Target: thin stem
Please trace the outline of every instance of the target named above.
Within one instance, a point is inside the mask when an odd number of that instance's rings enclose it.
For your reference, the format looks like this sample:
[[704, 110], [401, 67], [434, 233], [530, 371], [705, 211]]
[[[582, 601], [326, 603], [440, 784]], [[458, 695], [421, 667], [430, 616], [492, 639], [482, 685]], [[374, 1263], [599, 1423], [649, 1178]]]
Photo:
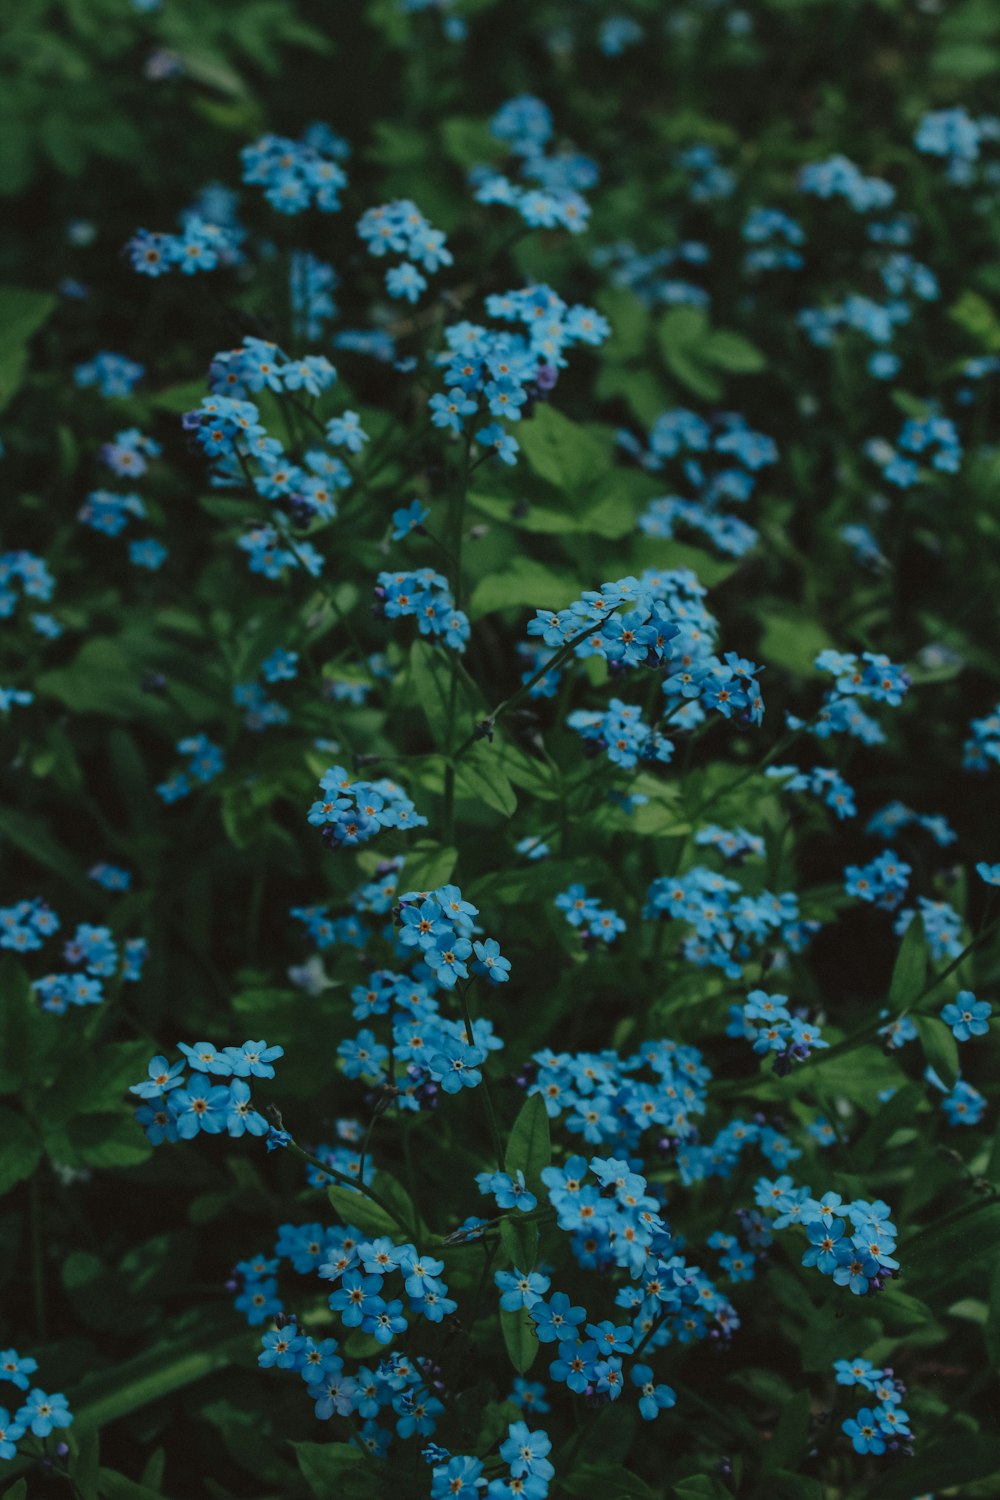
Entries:
[[[483, 1072], [482, 1097], [497, 1164], [497, 1169], [503, 1172], [504, 1154], [499, 1129], [491, 1095], [487, 1075]], [[460, 987], [460, 1000], [466, 1032], [467, 1041], [470, 1046], [475, 1046], [473, 1026], [468, 1000], [469, 984]]]

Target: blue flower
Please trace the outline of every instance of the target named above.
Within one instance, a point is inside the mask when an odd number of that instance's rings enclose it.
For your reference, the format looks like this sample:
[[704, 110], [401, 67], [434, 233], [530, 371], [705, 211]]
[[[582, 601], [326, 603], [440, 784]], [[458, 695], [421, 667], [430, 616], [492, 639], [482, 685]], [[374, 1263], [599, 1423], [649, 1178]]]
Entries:
[[49, 1395], [39, 1388], [33, 1388], [17, 1415], [16, 1421], [25, 1424], [36, 1437], [46, 1437], [55, 1428], [65, 1428], [71, 1426], [73, 1419], [66, 1397], [61, 1393]]
[[992, 1011], [991, 1005], [985, 1001], [979, 1001], [971, 991], [964, 990], [959, 992], [954, 1002], [946, 1004], [941, 1011], [941, 1018], [950, 1028], [957, 1041], [966, 1042], [971, 1038], [985, 1035], [989, 1029], [989, 1021]]
[[393, 512], [392, 520], [393, 526], [392, 539], [396, 541], [401, 540], [412, 532], [421, 530], [429, 517], [430, 512], [418, 499], [414, 499], [408, 507], [401, 507]]
[[673, 1390], [665, 1384], [657, 1384], [651, 1367], [644, 1364], [636, 1364], [631, 1367], [630, 1376], [632, 1381], [640, 1389], [639, 1410], [644, 1420], [650, 1421], [655, 1419], [660, 1411], [672, 1407], [676, 1402], [676, 1396]]
[[879, 1424], [871, 1408], [862, 1408], [858, 1411], [856, 1419], [847, 1419], [842, 1424], [842, 1431], [851, 1438], [854, 1449], [858, 1454], [872, 1453], [877, 1455], [885, 1452], [886, 1444]]
[[540, 1301], [544, 1293], [548, 1290], [550, 1283], [548, 1277], [536, 1272], [526, 1273], [515, 1267], [512, 1272], [496, 1272], [494, 1276], [495, 1284], [500, 1291], [500, 1308], [506, 1311], [515, 1311], [522, 1307], [531, 1309]]
[[494, 939], [488, 938], [484, 941], [472, 943], [477, 962], [473, 966], [474, 972], [485, 975], [494, 983], [502, 983], [508, 981], [511, 964], [501, 955], [499, 945]]

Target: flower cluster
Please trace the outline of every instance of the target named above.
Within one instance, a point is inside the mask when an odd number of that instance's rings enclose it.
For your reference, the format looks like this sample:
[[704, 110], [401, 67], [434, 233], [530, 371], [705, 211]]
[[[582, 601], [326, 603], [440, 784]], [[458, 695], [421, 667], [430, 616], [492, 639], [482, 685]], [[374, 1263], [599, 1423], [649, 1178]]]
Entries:
[[[104, 981], [119, 976], [122, 982], [135, 982], [140, 979], [148, 948], [144, 938], [125, 939], [120, 946], [108, 927], [79, 923], [74, 933], [63, 945], [63, 958], [72, 967], [70, 972], [51, 973], [32, 982], [32, 989], [42, 1009], [53, 1014], [64, 1015], [69, 1007], [99, 1004], [105, 997]], [[44, 901], [36, 898], [21, 901], [0, 910], [0, 947], [19, 953], [33, 952], [42, 948], [46, 939], [57, 932], [61, 925], [58, 917]]]
[[782, 791], [807, 793], [820, 799], [841, 819], [855, 816], [857, 811], [853, 790], [835, 768], [815, 767], [805, 770], [793, 765], [771, 765], [765, 772], [769, 778], [782, 780]]
[[625, 769], [634, 768], [640, 760], [668, 763], [673, 755], [673, 743], [644, 721], [639, 706], [626, 704], [618, 698], [612, 698], [604, 712], [577, 710], [568, 716], [567, 725], [582, 736], [593, 748], [595, 754], [605, 750], [609, 760]]
[[757, 542], [758, 532], [744, 520], [721, 509], [727, 503], [745, 504], [755, 491], [759, 471], [777, 461], [778, 449], [771, 438], [750, 428], [742, 416], [734, 412], [718, 412], [711, 423], [685, 407], [661, 414], [651, 427], [645, 448], [627, 430], [618, 434], [622, 444], [649, 472], [660, 473], [674, 459], [679, 478], [696, 493], [690, 498], [672, 494], [652, 500], [637, 522], [645, 535], [672, 539], [678, 526], [707, 537], [720, 551], [735, 557], [743, 556]]
[[799, 174], [799, 187], [802, 192], [824, 199], [841, 198], [857, 213], [864, 214], [889, 207], [895, 199], [895, 191], [891, 184], [879, 178], [865, 177], [857, 165], [844, 156], [836, 155], [825, 161], [809, 163]]
[[889, 1369], [876, 1369], [868, 1359], [859, 1357], [851, 1359], [838, 1359], [833, 1365], [838, 1385], [857, 1388], [874, 1397], [874, 1406], [860, 1408], [854, 1417], [841, 1422], [841, 1430], [850, 1439], [855, 1453], [880, 1455], [901, 1450], [909, 1454], [911, 1434], [908, 1414], [901, 1404], [906, 1394], [906, 1385]]
[[477, 203], [498, 204], [514, 208], [529, 227], [549, 229], [561, 227], [574, 234], [584, 232], [591, 212], [581, 192], [597, 183], [597, 167], [591, 159], [576, 153], [545, 153], [553, 134], [552, 116], [544, 101], [525, 95], [507, 101], [493, 117], [490, 128], [493, 135], [505, 143], [518, 161], [519, 174], [533, 186], [522, 187], [503, 174], [487, 167], [476, 168], [471, 175]]
[[264, 197], [273, 208], [286, 215], [296, 215], [314, 207], [322, 212], [333, 212], [341, 207], [341, 194], [347, 183], [347, 176], [340, 164], [350, 152], [346, 143], [324, 125], [313, 125], [306, 130], [299, 141], [277, 135], [266, 135], [255, 143], [242, 149], [243, 182], [264, 187]]
[[0, 1406], [0, 1460], [9, 1461], [16, 1457], [18, 1441], [29, 1431], [37, 1438], [47, 1438], [55, 1429], [62, 1430], [72, 1425], [74, 1418], [65, 1395], [61, 1393], [50, 1394], [38, 1387], [30, 1387], [30, 1378], [38, 1368], [37, 1360], [29, 1356], [22, 1356], [13, 1348], [0, 1351], [0, 1382], [12, 1383], [19, 1392], [29, 1392], [21, 1404], [12, 1414], [7, 1408]]
[[382, 572], [378, 575], [375, 592], [378, 610], [388, 619], [415, 617], [421, 635], [440, 639], [443, 644], [456, 651], [463, 651], [469, 638], [470, 626], [467, 615], [456, 607], [447, 579], [432, 569], [427, 568], [411, 572]]
[[894, 1256], [897, 1234], [889, 1206], [881, 1200], [870, 1202], [860, 1199], [845, 1203], [836, 1192], [827, 1192], [817, 1201], [808, 1186], [795, 1187], [790, 1177], [785, 1176], [773, 1181], [761, 1177], [756, 1186], [756, 1201], [759, 1208], [776, 1212], [773, 1228], [780, 1230], [799, 1223], [806, 1231], [809, 1245], [802, 1258], [802, 1264], [832, 1278], [837, 1285], [848, 1287], [854, 1295], [877, 1294], [900, 1267]]
[[996, 765], [1000, 765], [1000, 703], [992, 712], [971, 722], [970, 733], [963, 746], [963, 765], [965, 769], [984, 772]]
[[139, 229], [124, 249], [135, 271], [154, 278], [176, 271], [189, 275], [235, 264], [239, 258], [238, 236], [225, 226], [207, 222], [196, 216], [189, 216], [179, 234]]
[[625, 928], [625, 922], [613, 908], [602, 908], [598, 899], [587, 895], [585, 888], [582, 884], [574, 883], [566, 890], [555, 897], [556, 910], [561, 911], [568, 923], [579, 930], [585, 941], [611, 943]]
[[648, 919], [668, 919], [686, 922], [691, 929], [681, 943], [684, 959], [701, 967], [709, 965], [720, 968], [729, 978], [738, 979], [742, 973], [742, 964], [751, 956], [754, 946], [778, 938], [793, 951], [800, 951], [820, 925], [816, 920], [802, 921], [797, 894], [790, 891], [777, 894], [764, 890], [753, 896], [745, 894], [737, 881], [697, 864], [676, 878], [657, 877], [650, 885], [643, 914]]
[[[184, 1057], [171, 1063], [163, 1054], [151, 1058], [147, 1077], [128, 1090], [143, 1101], [134, 1116], [153, 1145], [193, 1138], [201, 1132], [214, 1135], [226, 1131], [230, 1137], [265, 1136], [271, 1128], [265, 1118], [254, 1108], [247, 1078], [266, 1079], [274, 1078], [273, 1062], [284, 1055], [284, 1048], [250, 1040], [239, 1048], [230, 1046], [220, 1051], [212, 1043], [177, 1044]], [[226, 1084], [212, 1084], [212, 1078], [227, 1078]]]
[[87, 389], [93, 388], [105, 399], [129, 396], [145, 374], [145, 367], [123, 355], [110, 351], [100, 351], [89, 361], [77, 365], [73, 372], [75, 382], [78, 387]]
[[867, 455], [882, 469], [883, 479], [901, 489], [911, 488], [920, 479], [920, 469], [915, 457], [908, 456], [929, 453], [930, 468], [940, 473], [956, 474], [961, 466], [963, 451], [957, 428], [951, 419], [941, 416], [930, 416], [922, 419], [911, 418], [904, 423], [895, 447], [881, 439], [873, 439], [866, 446]]
[[727, 1030], [729, 1035], [740, 1036], [752, 1043], [754, 1052], [763, 1056], [774, 1054], [774, 1071], [780, 1075], [787, 1072], [793, 1062], [804, 1061], [813, 1050], [827, 1048], [830, 1044], [823, 1039], [819, 1027], [789, 1010], [787, 995], [769, 994], [759, 989], [750, 992], [744, 1005], [731, 1007], [732, 1022]]
[[392, 298], [404, 298], [411, 304], [416, 303], [428, 284], [424, 272], [430, 274], [453, 263], [451, 252], [447, 249], [443, 232], [433, 228], [414, 203], [406, 198], [366, 210], [357, 226], [358, 233], [372, 255], [380, 258], [390, 254], [403, 257], [402, 263], [389, 269], [385, 277], [386, 290]]
[[848, 895], [891, 911], [896, 909], [905, 897], [912, 869], [891, 850], [887, 849], [863, 866], [850, 865], [845, 870], [845, 888]]
[[48, 601], [54, 592], [55, 581], [44, 559], [25, 549], [0, 554], [0, 619], [10, 618], [18, 602], [17, 584], [25, 597]]
[[324, 841], [329, 847], [352, 847], [367, 841], [384, 828], [406, 829], [426, 826], [427, 819], [418, 814], [412, 801], [397, 784], [387, 779], [372, 782], [354, 778], [342, 766], [334, 765], [324, 774], [319, 783], [320, 791], [326, 795], [312, 804], [307, 815], [310, 824], [322, 829]]
[[943, 814], [919, 814], [898, 800], [894, 800], [875, 812], [865, 826], [865, 833], [882, 838], [891, 838], [904, 828], [914, 826], [920, 827], [929, 834], [939, 847], [945, 847], [955, 842], [958, 836]]
[[500, 1457], [508, 1467], [508, 1474], [487, 1480], [483, 1478], [484, 1464], [482, 1460], [466, 1456], [453, 1456], [434, 1445], [425, 1450], [425, 1455], [432, 1464], [431, 1500], [477, 1500], [482, 1495], [488, 1500], [508, 1500], [514, 1496], [523, 1496], [527, 1500], [544, 1500], [556, 1471], [547, 1457], [553, 1446], [547, 1433], [540, 1429], [532, 1431], [523, 1420], [508, 1425], [508, 1436], [499, 1449]]
[[162, 783], [156, 787], [157, 794], [166, 804], [171, 804], [191, 794], [196, 786], [206, 784], [220, 774], [224, 767], [223, 751], [203, 733], [179, 740], [175, 747], [179, 755], [186, 757], [187, 763], [183, 770], [176, 770]]

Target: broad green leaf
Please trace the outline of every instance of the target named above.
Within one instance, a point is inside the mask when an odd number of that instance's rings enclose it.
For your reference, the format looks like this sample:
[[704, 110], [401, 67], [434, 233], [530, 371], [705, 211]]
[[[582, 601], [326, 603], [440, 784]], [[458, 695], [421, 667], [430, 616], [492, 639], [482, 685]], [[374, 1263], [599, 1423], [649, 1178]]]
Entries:
[[647, 309], [632, 292], [624, 288], [606, 288], [599, 293], [596, 300], [598, 308], [608, 319], [611, 325], [611, 334], [602, 347], [602, 358], [611, 362], [628, 361], [638, 358], [642, 354], [650, 329], [650, 315]]
[[501, 1221], [500, 1230], [501, 1246], [511, 1265], [529, 1273], [533, 1270], [537, 1261], [539, 1235], [538, 1226], [534, 1221], [526, 1220], [514, 1210]]
[[509, 780], [501, 768], [498, 757], [493, 757], [489, 746], [485, 743], [473, 746], [457, 763], [455, 776], [456, 794], [484, 804], [507, 817], [512, 817], [517, 808], [517, 799]]
[[220, 1321], [203, 1316], [182, 1336], [167, 1337], [145, 1349], [142, 1354], [118, 1363], [109, 1370], [85, 1377], [76, 1388], [73, 1405], [76, 1416], [73, 1431], [78, 1439], [91, 1430], [99, 1428], [237, 1362], [252, 1360], [255, 1342], [254, 1334], [244, 1329], [234, 1334], [232, 1313], [228, 1311]]
[[99, 1434], [94, 1430], [77, 1440], [71, 1431], [68, 1438], [70, 1450], [70, 1472], [81, 1500], [99, 1500], [98, 1480], [99, 1476]]
[[400, 1226], [386, 1210], [362, 1194], [340, 1184], [332, 1184], [327, 1189], [328, 1200], [343, 1223], [357, 1228], [367, 1235], [399, 1238]]
[[900, 1259], [905, 1287], [935, 1307], [950, 1291], [972, 1294], [981, 1286], [985, 1287], [994, 1272], [1000, 1252], [1000, 1203], [988, 1202], [974, 1205], [970, 1210], [940, 1224], [932, 1224], [901, 1244], [896, 1257]]
[[505, 1346], [514, 1369], [520, 1374], [524, 1374], [532, 1366], [540, 1347], [528, 1310], [523, 1307], [512, 1311], [500, 1310], [501, 1329]]
[[410, 655], [410, 672], [417, 700], [424, 713], [434, 742], [442, 749], [452, 747], [467, 735], [481, 706], [478, 694], [465, 675], [456, 654], [419, 639], [412, 644]]
[[448, 882], [456, 865], [458, 856], [455, 848], [441, 845], [431, 840], [421, 839], [410, 845], [399, 877], [398, 890], [400, 894], [410, 891], [434, 890]]
[[519, 424], [517, 438], [529, 465], [536, 474], [567, 494], [577, 495], [594, 485], [611, 463], [613, 448], [613, 436], [610, 432], [598, 434], [590, 429], [572, 421], [550, 404], [544, 404], [537, 407], [531, 420]]
[[988, 1492], [994, 1495], [1000, 1492], [1000, 1438], [994, 1435], [983, 1435], [956, 1428], [953, 1437], [922, 1446], [917, 1456], [900, 1466], [897, 1471], [884, 1474], [879, 1479], [877, 1491], [878, 1500], [910, 1500], [914, 1497], [937, 1491], [952, 1493], [957, 1497], [961, 1492], [960, 1487], [996, 1476], [997, 1482]]
[[865, 1171], [873, 1164], [886, 1143], [898, 1129], [913, 1123], [917, 1111], [926, 1096], [923, 1083], [913, 1082], [901, 1088], [887, 1101], [878, 1107], [868, 1126], [852, 1148], [852, 1158], [859, 1171]]
[[664, 356], [667, 367], [676, 380], [703, 400], [713, 402], [721, 398], [724, 391], [724, 384], [716, 374], [698, 359], [695, 352], [684, 346], [664, 351]]
[[56, 307], [58, 299], [50, 293], [9, 285], [0, 285], [0, 411], [4, 408], [16, 393], [23, 380], [28, 361], [28, 346], [33, 336], [47, 320]]
[[504, 1167], [508, 1174], [513, 1175], [519, 1170], [523, 1172], [527, 1184], [532, 1191], [537, 1191], [541, 1172], [551, 1162], [551, 1137], [549, 1120], [542, 1094], [533, 1094], [526, 1099], [512, 1127], [505, 1154]]
[[777, 1425], [769, 1442], [764, 1449], [762, 1465], [764, 1473], [796, 1465], [804, 1454], [809, 1442], [809, 1423], [810, 1399], [808, 1391], [800, 1389], [782, 1409]]
[[740, 334], [727, 330], [714, 330], [699, 348], [700, 357], [722, 370], [736, 374], [756, 373], [766, 368], [766, 358], [760, 350]]
[[62, 843], [53, 836], [48, 827], [39, 817], [22, 814], [14, 809], [0, 807], [0, 840], [8, 840], [31, 859], [46, 867], [78, 889], [90, 893], [90, 889], [81, 869]]
[[1000, 1260], [998, 1260], [992, 1279], [990, 1289], [988, 1317], [984, 1328], [984, 1339], [989, 1359], [994, 1371], [1000, 1371]]
[[967, 288], [948, 309], [948, 315], [956, 324], [969, 334], [988, 352], [1000, 352], [1000, 323], [994, 310], [983, 296]]
[[359, 1448], [341, 1442], [314, 1443], [310, 1441], [291, 1444], [301, 1472], [313, 1494], [320, 1500], [367, 1500], [380, 1488], [382, 1480], [382, 1466], [369, 1460]]
[[721, 1480], [709, 1475], [701, 1474], [690, 1476], [680, 1481], [674, 1486], [672, 1494], [673, 1500], [732, 1500], [732, 1493]]
[[913, 1019], [918, 1031], [926, 1060], [947, 1088], [952, 1088], [960, 1072], [959, 1051], [958, 1044], [951, 1030], [940, 1018], [933, 1016], [915, 1015]]
[[102, 1500], [164, 1500], [159, 1491], [132, 1480], [114, 1470], [102, 1468], [99, 1475], [99, 1492]]
[[905, 931], [894, 966], [889, 988], [888, 998], [890, 1007], [894, 1012], [911, 1004], [920, 996], [925, 984], [927, 964], [927, 950], [922, 918], [914, 915]]
[[0, 1195], [7, 1193], [18, 1183], [31, 1176], [42, 1154], [42, 1145], [30, 1123], [22, 1114], [0, 1105]]
[[657, 328], [657, 337], [663, 351], [692, 350], [704, 341], [708, 333], [708, 319], [704, 309], [683, 305], [670, 309], [661, 319]]
[[831, 645], [832, 641], [823, 627], [806, 613], [791, 606], [775, 605], [760, 610], [758, 616], [761, 626], [760, 656], [766, 664], [779, 666], [799, 676], [816, 676], [814, 662], [819, 653]]
[[498, 610], [511, 608], [554, 609], [564, 608], [577, 597], [579, 586], [571, 573], [555, 570], [525, 555], [513, 558], [500, 572], [488, 574], [476, 586], [470, 599], [469, 616], [474, 620]]
[[621, 1466], [600, 1463], [578, 1465], [561, 1482], [561, 1487], [569, 1494], [584, 1500], [642, 1500], [660, 1500], [659, 1492], [650, 1488], [642, 1479]]

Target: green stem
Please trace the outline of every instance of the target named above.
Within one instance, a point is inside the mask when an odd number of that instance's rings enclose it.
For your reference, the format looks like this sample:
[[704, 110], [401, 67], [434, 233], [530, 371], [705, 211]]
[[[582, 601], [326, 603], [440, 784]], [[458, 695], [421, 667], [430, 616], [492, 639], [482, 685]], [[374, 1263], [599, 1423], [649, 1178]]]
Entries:
[[44, 1344], [47, 1337], [47, 1326], [43, 1245], [41, 1193], [37, 1169], [29, 1182], [29, 1210], [34, 1314], [38, 1341]]
[[[500, 1134], [487, 1076], [484, 1071], [481, 1093], [497, 1164], [497, 1169], [503, 1172], [504, 1156]], [[468, 1000], [469, 983], [460, 987], [460, 1000], [468, 1044], [474, 1047], [474, 1032]]]

